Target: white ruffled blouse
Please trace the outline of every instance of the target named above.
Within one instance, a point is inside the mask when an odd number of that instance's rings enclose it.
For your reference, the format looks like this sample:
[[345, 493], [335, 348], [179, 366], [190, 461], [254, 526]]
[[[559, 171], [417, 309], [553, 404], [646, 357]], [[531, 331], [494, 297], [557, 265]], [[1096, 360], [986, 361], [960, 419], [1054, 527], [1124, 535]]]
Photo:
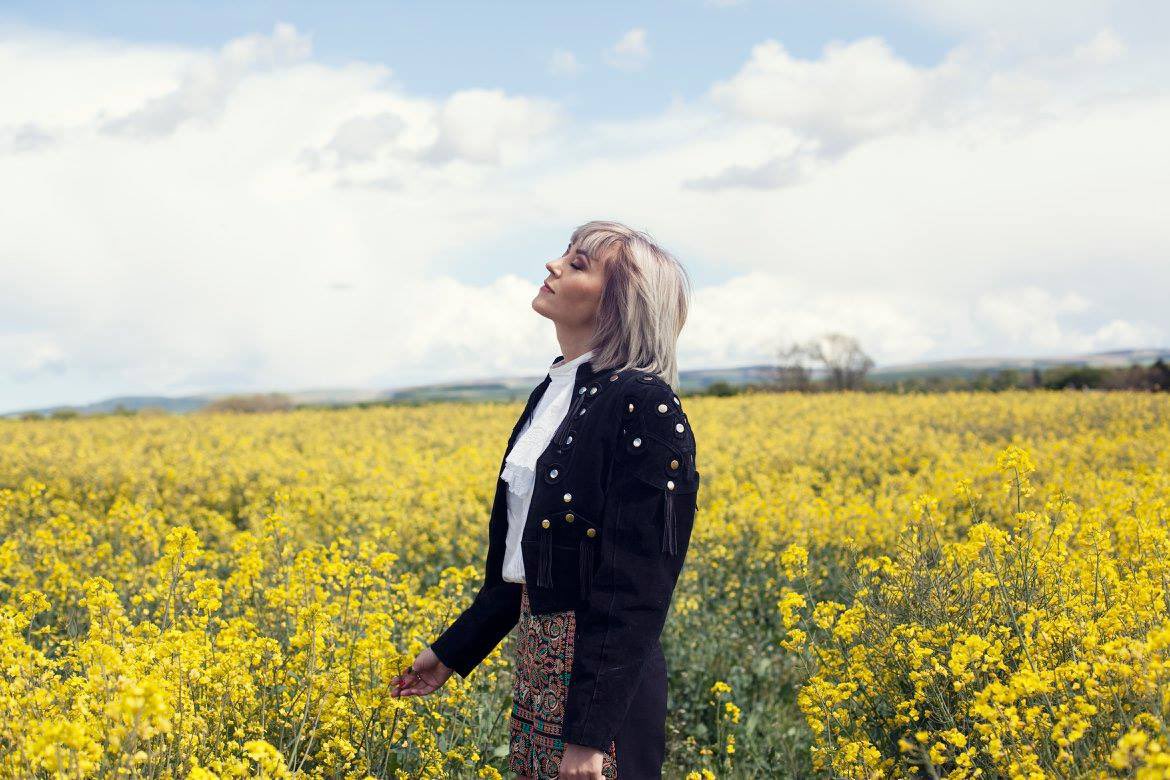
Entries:
[[548, 445], [569, 409], [578, 366], [592, 357], [593, 351], [589, 350], [571, 361], [555, 360], [547, 372], [551, 381], [518, 436], [505, 461], [501, 476], [509, 485], [507, 497], [508, 527], [502, 573], [504, 581], [525, 583], [523, 559], [520, 542], [534, 487], [536, 461]]

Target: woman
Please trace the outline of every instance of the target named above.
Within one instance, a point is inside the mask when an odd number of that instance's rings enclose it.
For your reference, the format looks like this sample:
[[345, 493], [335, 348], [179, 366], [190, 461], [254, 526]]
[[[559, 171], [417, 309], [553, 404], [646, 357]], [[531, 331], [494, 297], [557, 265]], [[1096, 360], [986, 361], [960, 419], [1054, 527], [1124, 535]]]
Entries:
[[664, 757], [667, 671], [659, 638], [688, 547], [699, 482], [692, 431], [677, 395], [676, 343], [688, 310], [689, 280], [680, 264], [646, 235], [614, 222], [592, 221], [576, 229], [563, 256], [546, 264], [549, 276], [531, 306], [554, 323], [561, 353], [532, 393], [508, 441], [490, 517], [485, 581], [469, 607], [395, 680], [395, 695], [426, 695], [439, 688], [455, 671], [465, 678], [511, 630], [517, 627], [509, 766], [520, 778], [616, 778], [635, 780], [660, 777]]

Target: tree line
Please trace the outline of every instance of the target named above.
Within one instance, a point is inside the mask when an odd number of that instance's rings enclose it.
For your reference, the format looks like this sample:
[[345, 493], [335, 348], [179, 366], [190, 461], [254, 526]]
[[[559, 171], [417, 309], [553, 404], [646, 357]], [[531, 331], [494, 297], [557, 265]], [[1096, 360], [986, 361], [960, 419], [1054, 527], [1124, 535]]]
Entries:
[[776, 352], [776, 360], [762, 380], [738, 385], [723, 381], [712, 383], [702, 393], [713, 395], [728, 395], [748, 391], [788, 391], [815, 392], [848, 390], [896, 392], [999, 391], [1012, 389], [1083, 390], [1128, 390], [1163, 392], [1170, 390], [1170, 366], [1160, 358], [1150, 365], [1133, 364], [1121, 367], [1106, 367], [1075, 365], [1053, 366], [1041, 368], [958, 369], [905, 377], [875, 377], [870, 374], [875, 364], [855, 337], [834, 331], [806, 341], [785, 343]]

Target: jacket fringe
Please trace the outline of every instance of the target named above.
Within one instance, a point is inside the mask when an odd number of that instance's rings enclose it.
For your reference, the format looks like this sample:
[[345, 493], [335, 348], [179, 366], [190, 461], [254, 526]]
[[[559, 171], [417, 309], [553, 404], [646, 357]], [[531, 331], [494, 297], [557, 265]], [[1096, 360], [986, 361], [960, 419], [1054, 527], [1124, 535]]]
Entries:
[[581, 539], [579, 543], [579, 572], [580, 596], [582, 600], [587, 598], [591, 589], [591, 581], [593, 569], [593, 544], [589, 541], [585, 539]]
[[672, 554], [677, 554], [677, 538], [675, 516], [673, 504], [674, 495], [671, 490], [663, 488], [664, 516], [664, 524], [661, 550]]
[[543, 587], [552, 587], [552, 579], [551, 575], [552, 561], [552, 554], [551, 533], [545, 532], [541, 536], [538, 571], [537, 585]]

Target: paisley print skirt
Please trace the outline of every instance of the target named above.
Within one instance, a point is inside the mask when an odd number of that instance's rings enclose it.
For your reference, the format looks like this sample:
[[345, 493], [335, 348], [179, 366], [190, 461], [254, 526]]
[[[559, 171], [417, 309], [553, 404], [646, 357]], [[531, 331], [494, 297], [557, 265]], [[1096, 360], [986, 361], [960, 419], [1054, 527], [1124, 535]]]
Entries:
[[[562, 728], [568, 684], [572, 668], [575, 632], [575, 614], [572, 610], [543, 615], [531, 614], [527, 586], [522, 587], [520, 618], [516, 630], [513, 699], [510, 728], [509, 770], [536, 780], [557, 778], [565, 744], [562, 738]], [[617, 778], [616, 748], [613, 741], [603, 759], [602, 776], [608, 780]]]

